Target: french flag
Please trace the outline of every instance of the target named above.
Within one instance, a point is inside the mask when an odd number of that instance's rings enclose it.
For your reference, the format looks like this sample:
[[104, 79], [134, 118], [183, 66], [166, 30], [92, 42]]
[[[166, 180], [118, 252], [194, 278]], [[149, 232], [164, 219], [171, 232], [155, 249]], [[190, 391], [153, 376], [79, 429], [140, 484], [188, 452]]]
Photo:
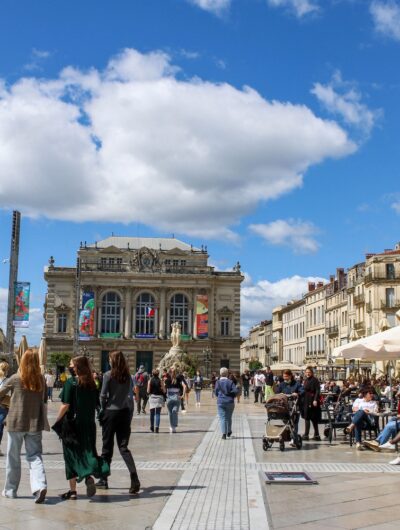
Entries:
[[149, 306], [147, 306], [146, 309], [146, 316], [149, 317], [154, 317], [155, 315], [155, 309]]

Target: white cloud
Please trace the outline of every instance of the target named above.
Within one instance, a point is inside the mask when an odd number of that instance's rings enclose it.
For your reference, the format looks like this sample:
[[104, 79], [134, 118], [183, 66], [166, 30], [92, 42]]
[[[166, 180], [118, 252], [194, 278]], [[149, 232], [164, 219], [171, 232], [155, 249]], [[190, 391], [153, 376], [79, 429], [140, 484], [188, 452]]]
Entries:
[[370, 10], [374, 23], [376, 31], [388, 37], [396, 40], [400, 40], [400, 4], [393, 0], [388, 0], [384, 1], [376, 0], [370, 4]]
[[[43, 310], [38, 308], [30, 308], [30, 324], [29, 328], [21, 329], [17, 329], [15, 337], [15, 344], [18, 344], [22, 335], [26, 335], [29, 346], [35, 346], [39, 345], [42, 334], [43, 326]], [[7, 322], [8, 291], [6, 288], [0, 287], [0, 327], [6, 336]]]
[[267, 224], [254, 224], [249, 226], [250, 230], [261, 237], [270, 244], [281, 246], [288, 246], [296, 253], [315, 253], [320, 246], [314, 237], [319, 231], [316, 226], [309, 222], [305, 222], [300, 220], [288, 219], [290, 220], [277, 220]]
[[231, 3], [231, 0], [187, 0], [191, 3], [197, 6], [202, 9], [213, 13], [219, 15], [230, 7]]
[[42, 63], [51, 56], [51, 52], [45, 50], [41, 50], [34, 48], [33, 47], [30, 57], [30, 62], [24, 65], [24, 69], [28, 71], [32, 71], [41, 70], [42, 68]]
[[282, 7], [287, 8], [300, 18], [306, 15], [317, 12], [320, 8], [317, 2], [312, 0], [267, 0], [269, 5], [273, 7]]
[[264, 280], [254, 283], [249, 276], [245, 276], [245, 280], [242, 285], [241, 294], [241, 323], [242, 327], [241, 332], [242, 336], [247, 335], [249, 328], [263, 320], [270, 319], [272, 315], [272, 311], [274, 307], [285, 304], [292, 300], [300, 298], [302, 294], [306, 292], [308, 287], [308, 282], [317, 282], [321, 281], [326, 282], [323, 278], [315, 277], [303, 277], [296, 275], [295, 276], [284, 278], [275, 282]]
[[26, 215], [76, 221], [141, 222], [165, 231], [204, 237], [233, 237], [231, 227], [263, 201], [276, 198], [300, 186], [307, 168], [329, 157], [338, 158], [354, 153], [356, 146], [337, 123], [319, 118], [306, 106], [267, 100], [249, 86], [240, 90], [226, 83], [218, 84], [198, 79], [184, 79], [165, 53], [157, 52], [142, 54], [134, 50], [126, 50], [111, 60], [104, 72], [93, 69], [86, 72], [68, 66], [56, 79], [21, 78], [12, 86], [0, 85], [0, 208], [19, 208]]
[[315, 83], [311, 91], [325, 108], [331, 113], [342, 118], [346, 124], [355, 128], [361, 132], [367, 138], [376, 122], [382, 114], [382, 110], [370, 110], [362, 101], [362, 94], [354, 83], [343, 81], [342, 77], [340, 72], [336, 72], [328, 84]]

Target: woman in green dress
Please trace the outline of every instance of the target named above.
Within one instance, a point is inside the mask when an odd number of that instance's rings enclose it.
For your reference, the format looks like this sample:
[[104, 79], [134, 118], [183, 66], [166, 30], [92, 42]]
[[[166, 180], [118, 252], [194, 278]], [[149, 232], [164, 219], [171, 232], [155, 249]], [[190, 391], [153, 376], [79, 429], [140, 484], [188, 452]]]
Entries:
[[77, 438], [78, 443], [74, 445], [63, 443], [63, 449], [66, 472], [66, 477], [70, 484], [70, 489], [60, 497], [65, 500], [77, 498], [76, 483], [85, 480], [88, 497], [92, 497], [96, 492], [96, 488], [93, 476], [98, 478], [108, 476], [110, 472], [109, 465], [97, 454], [96, 445], [96, 433], [95, 414], [98, 403], [98, 393], [87, 357], [82, 356], [71, 359], [69, 370], [72, 376], [66, 382], [60, 395], [62, 404], [58, 416], [57, 421], [67, 414], [70, 419], [75, 418]]

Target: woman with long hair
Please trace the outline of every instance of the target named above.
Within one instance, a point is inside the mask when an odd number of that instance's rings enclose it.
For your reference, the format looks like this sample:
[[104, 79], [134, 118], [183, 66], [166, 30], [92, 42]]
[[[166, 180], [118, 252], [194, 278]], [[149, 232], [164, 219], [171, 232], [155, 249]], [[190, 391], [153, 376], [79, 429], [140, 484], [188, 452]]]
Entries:
[[84, 356], [79, 356], [71, 359], [69, 369], [71, 376], [66, 382], [60, 395], [62, 404], [56, 421], [60, 421], [67, 413], [69, 419], [75, 422], [76, 443], [72, 444], [63, 441], [63, 449], [66, 473], [66, 477], [69, 481], [70, 489], [60, 497], [64, 500], [77, 499], [77, 482], [85, 481], [87, 497], [91, 497], [97, 492], [93, 476], [98, 477], [109, 475], [109, 465], [97, 454], [96, 445], [96, 432], [95, 415], [98, 402], [98, 394], [88, 359]]
[[21, 359], [18, 372], [5, 381], [0, 388], [0, 399], [11, 392], [10, 409], [7, 419], [8, 435], [6, 474], [6, 479], [2, 496], [10, 498], [16, 498], [21, 476], [21, 451], [23, 442], [25, 443], [26, 459], [29, 465], [31, 490], [37, 504], [42, 504], [45, 500], [47, 489], [47, 484], [42, 455], [42, 432], [45, 426], [45, 417], [44, 404], [47, 398], [47, 393], [44, 379], [41, 373], [38, 354], [28, 348]]
[[169, 415], [170, 427], [170, 433], [176, 433], [176, 429], [178, 425], [178, 415], [182, 397], [186, 390], [185, 378], [178, 371], [174, 365], [169, 371], [168, 375], [165, 381], [165, 385], [167, 393], [167, 406]]
[[152, 372], [152, 376], [148, 383], [147, 392], [149, 396], [150, 412], [150, 429], [152, 432], [159, 433], [160, 422], [161, 416], [161, 411], [165, 401], [165, 385], [163, 380], [159, 376], [159, 370], [155, 368]]
[[[129, 492], [131, 494], [137, 494], [140, 490], [140, 483], [133, 457], [128, 447], [131, 430], [131, 421], [133, 409], [133, 383], [125, 357], [121, 351], [112, 351], [109, 356], [109, 362], [112, 369], [104, 374], [100, 397], [101, 410], [100, 415], [100, 419], [102, 427], [102, 437], [103, 441], [102, 454], [102, 458], [111, 466], [115, 435], [120, 453], [129, 471], [131, 482]], [[96, 486], [102, 489], [108, 489], [108, 480], [106, 475], [98, 481]]]
[[[2, 399], [0, 399], [0, 456], [4, 456], [1, 450], [1, 442], [3, 437], [4, 425], [5, 420], [8, 414], [10, 397], [6, 396]], [[0, 363], [0, 390], [6, 382], [9, 368], [8, 364], [5, 360]]]
[[321, 418], [320, 396], [321, 394], [319, 380], [314, 375], [313, 367], [307, 367], [305, 371], [305, 378], [303, 384], [304, 391], [302, 397], [301, 414], [305, 421], [305, 432], [302, 438], [304, 440], [309, 441], [310, 425], [312, 423], [314, 431], [313, 441], [320, 441], [320, 438], [318, 424]]

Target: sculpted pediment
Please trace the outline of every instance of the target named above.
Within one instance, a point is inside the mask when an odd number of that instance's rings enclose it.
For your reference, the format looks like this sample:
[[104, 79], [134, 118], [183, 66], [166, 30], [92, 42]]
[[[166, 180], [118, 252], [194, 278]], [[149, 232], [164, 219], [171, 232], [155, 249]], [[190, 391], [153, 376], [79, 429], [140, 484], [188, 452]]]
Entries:
[[102, 254], [123, 254], [123, 251], [113, 245], [110, 246], [100, 250], [99, 253]]
[[175, 247], [175, 248], [165, 251], [163, 251], [163, 255], [185, 256], [187, 256], [187, 252]]
[[235, 312], [229, 308], [229, 307], [225, 305], [217, 310], [217, 313], [228, 314], [232, 314]]

